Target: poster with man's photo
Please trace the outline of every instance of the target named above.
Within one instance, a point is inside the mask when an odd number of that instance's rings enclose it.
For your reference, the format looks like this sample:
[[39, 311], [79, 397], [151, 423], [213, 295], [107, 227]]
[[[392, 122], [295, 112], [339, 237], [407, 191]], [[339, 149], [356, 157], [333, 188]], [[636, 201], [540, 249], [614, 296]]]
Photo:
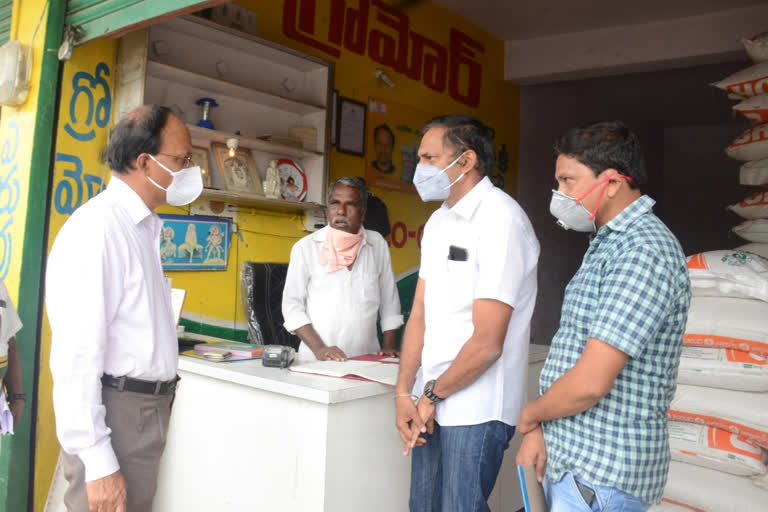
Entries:
[[418, 149], [421, 137], [420, 130], [434, 115], [404, 105], [371, 98], [368, 105], [366, 144], [366, 170], [365, 177], [368, 185], [378, 187], [416, 193], [412, 182], [415, 169], [418, 160]]

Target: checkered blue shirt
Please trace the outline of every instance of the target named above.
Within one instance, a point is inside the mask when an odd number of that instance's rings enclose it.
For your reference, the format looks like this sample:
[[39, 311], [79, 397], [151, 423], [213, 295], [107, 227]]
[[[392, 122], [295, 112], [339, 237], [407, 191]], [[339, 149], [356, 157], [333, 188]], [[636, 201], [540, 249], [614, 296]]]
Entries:
[[566, 288], [559, 327], [540, 377], [540, 392], [544, 392], [580, 359], [588, 338], [594, 338], [609, 344], [627, 354], [629, 358], [610, 391], [597, 405], [580, 414], [547, 422], [543, 425], [548, 457], [546, 475], [553, 481], [559, 481], [566, 471], [588, 483], [616, 488], [648, 503], [659, 502], [666, 482], [670, 455], [667, 430], [667, 410], [674, 393], [678, 367], [691, 293], [685, 257], [677, 239], [651, 211], [654, 202], [649, 196], [641, 196], [593, 235], [581, 266]]

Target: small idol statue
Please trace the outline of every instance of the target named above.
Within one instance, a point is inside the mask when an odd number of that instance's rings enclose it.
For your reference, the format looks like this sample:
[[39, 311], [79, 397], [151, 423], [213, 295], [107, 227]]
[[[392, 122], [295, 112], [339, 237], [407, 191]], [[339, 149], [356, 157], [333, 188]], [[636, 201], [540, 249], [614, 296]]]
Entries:
[[271, 160], [267, 169], [265, 178], [263, 185], [264, 194], [267, 198], [276, 199], [280, 198], [281, 183], [276, 160]]

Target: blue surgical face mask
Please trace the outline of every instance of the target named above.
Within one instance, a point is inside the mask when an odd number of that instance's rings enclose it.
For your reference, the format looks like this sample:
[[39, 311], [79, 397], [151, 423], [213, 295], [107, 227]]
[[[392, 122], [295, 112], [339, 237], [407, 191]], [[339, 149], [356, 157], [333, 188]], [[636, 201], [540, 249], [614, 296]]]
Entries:
[[463, 178], [465, 174], [463, 173], [453, 182], [451, 182], [445, 171], [456, 163], [464, 154], [463, 152], [453, 161], [449, 165], [442, 169], [432, 165], [423, 164], [419, 163], [416, 167], [414, 175], [413, 182], [423, 202], [434, 201], [443, 201], [448, 198], [450, 191], [449, 189]]

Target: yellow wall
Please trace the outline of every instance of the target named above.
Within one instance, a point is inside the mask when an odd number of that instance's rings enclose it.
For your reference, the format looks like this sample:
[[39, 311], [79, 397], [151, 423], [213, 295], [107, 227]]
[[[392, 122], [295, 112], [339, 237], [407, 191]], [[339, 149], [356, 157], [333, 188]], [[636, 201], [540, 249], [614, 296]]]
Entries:
[[[44, 21], [38, 30], [33, 47], [33, 70], [31, 79], [32, 87], [24, 104], [18, 107], [3, 106], [0, 118], [0, 277], [7, 286], [11, 298], [17, 305], [20, 283], [21, 258], [24, 246], [25, 222], [27, 216], [30, 169], [38, 96], [41, 66], [46, 26]], [[16, 39], [28, 46], [45, 5], [45, 0], [31, 0], [23, 2], [14, 2], [14, 25], [18, 24]]]
[[[482, 91], [476, 108], [451, 97], [448, 91], [437, 92], [395, 70], [328, 40], [331, 0], [316, 0], [314, 37], [339, 57], [298, 41], [285, 33], [309, 35], [297, 22], [284, 22], [284, 13], [294, 6], [306, 14], [315, 2], [294, 0], [244, 0], [237, 3], [258, 13], [259, 36], [336, 63], [334, 86], [340, 95], [365, 103], [372, 97], [432, 114], [467, 113], [477, 116], [495, 130], [494, 146], [497, 152], [505, 145], [508, 162], [516, 162], [519, 121], [518, 88], [503, 82], [503, 42], [450, 11], [431, 3], [423, 3], [405, 12], [411, 33], [409, 38], [428, 37], [448, 49], [452, 27], [481, 42], [485, 49], [473, 58], [482, 67]], [[174, 287], [187, 289], [184, 317], [207, 325], [243, 329], [244, 316], [240, 307], [239, 270], [242, 261], [287, 262], [292, 244], [305, 235], [299, 215], [240, 209], [237, 219], [238, 234], [233, 235], [227, 270], [222, 272], [169, 272]], [[96, 106], [106, 95], [96, 72], [100, 62], [108, 67], [109, 75], [102, 78], [111, 87], [113, 78], [115, 42], [97, 41], [75, 50], [72, 60], [65, 63], [57, 140], [57, 153], [75, 155], [81, 159], [83, 172], [93, 177], [92, 182], [104, 177], [105, 169], [98, 161], [98, 153], [106, 143], [107, 129], [99, 125]], [[50, 347], [50, 330], [46, 319], [43, 329], [40, 368], [40, 405], [35, 483], [35, 510], [42, 510], [52, 478], [58, 447], [53, 429], [48, 362]], [[374, 192], [387, 203], [391, 223], [403, 222], [409, 231], [418, 231], [438, 203], [423, 204], [415, 194], [375, 188]], [[51, 215], [50, 244], [76, 202], [66, 194], [70, 187], [77, 194], [77, 180], [71, 176], [76, 167], [71, 157], [58, 158], [53, 181], [53, 207]], [[342, 176], [364, 176], [366, 159], [337, 152], [333, 147], [330, 158], [330, 180]], [[409, 238], [401, 248], [391, 248], [395, 273], [400, 274], [418, 265], [419, 249], [415, 239]], [[336, 0], [336, 4], [345, 3], [348, 8], [369, 7], [368, 36], [373, 31], [392, 34], [393, 30], [378, 20], [383, 15], [377, 0]], [[70, 117], [70, 103], [78, 85], [91, 89], [94, 99], [94, 113], [91, 125], [85, 127], [88, 109], [87, 94], [81, 93], [76, 102], [76, 123]], [[496, 171], [497, 177], [503, 177], [506, 190], [511, 193], [516, 185], [516, 171], [513, 164], [504, 172]], [[383, 67], [396, 83], [396, 88], [389, 88], [376, 79], [374, 71]], [[94, 129], [93, 140], [78, 141], [69, 132], [85, 133]], [[187, 214], [188, 208], [164, 207], [162, 213]], [[89, 196], [87, 183], [83, 182], [82, 203]], [[77, 73], [85, 73], [77, 84], [72, 83]]]
[[[37, 283], [21, 283], [22, 258], [25, 242], [27, 216], [31, 208], [40, 208], [39, 204], [29, 204], [31, 166], [34, 148], [33, 141], [37, 120], [37, 112], [47, 19], [41, 19], [46, 4], [45, 0], [26, 0], [22, 3], [17, 0], [13, 6], [13, 17], [10, 37], [32, 47], [32, 61], [31, 88], [24, 103], [17, 107], [3, 106], [0, 118], [0, 279], [4, 281], [12, 301], [19, 307], [19, 297], [23, 286], [37, 286]], [[12, 445], [20, 436], [3, 436], [2, 443], [4, 456], [11, 452]], [[25, 364], [25, 383], [30, 382], [31, 366]], [[23, 418], [17, 433], [26, 428], [27, 416]], [[25, 346], [20, 349], [28, 353], [34, 352], [34, 347]], [[24, 338], [31, 340], [35, 337], [22, 331]], [[26, 312], [19, 310], [23, 317]], [[5, 479], [1, 484], [6, 485]]]

